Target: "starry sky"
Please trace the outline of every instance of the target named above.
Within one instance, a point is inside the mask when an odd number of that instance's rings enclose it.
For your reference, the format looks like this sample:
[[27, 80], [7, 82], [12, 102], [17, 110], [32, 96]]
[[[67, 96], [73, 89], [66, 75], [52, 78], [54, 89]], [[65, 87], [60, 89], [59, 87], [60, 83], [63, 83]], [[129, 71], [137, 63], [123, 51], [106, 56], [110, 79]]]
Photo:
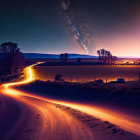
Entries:
[[[10, 41], [18, 43], [18, 44], [22, 52], [43, 53], [50, 53], [54, 54], [67, 52], [68, 53], [77, 53], [86, 54], [86, 53], [75, 40], [70, 30], [66, 20], [65, 14], [61, 7], [59, 0], [0, 0], [0, 43]], [[88, 46], [90, 55], [97, 55], [96, 51], [103, 48], [111, 51], [113, 55], [120, 56], [140, 56], [140, 0], [71, 0], [71, 8], [74, 15], [79, 25], [80, 24], [85, 24], [92, 35]]]

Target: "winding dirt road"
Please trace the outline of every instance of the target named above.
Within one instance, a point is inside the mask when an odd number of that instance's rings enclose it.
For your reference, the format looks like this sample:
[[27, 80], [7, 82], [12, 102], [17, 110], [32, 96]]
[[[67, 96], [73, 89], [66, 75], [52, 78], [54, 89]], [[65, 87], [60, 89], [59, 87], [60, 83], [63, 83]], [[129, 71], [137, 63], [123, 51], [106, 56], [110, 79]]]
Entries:
[[42, 100], [37, 97], [31, 97], [30, 94], [25, 93], [21, 91], [14, 89], [14, 86], [17, 86], [22, 84], [26, 84], [34, 80], [33, 75], [32, 68], [33, 65], [25, 69], [26, 75], [26, 77], [22, 82], [18, 82], [14, 83], [4, 84], [0, 89], [1, 94], [0, 109], [1, 110], [0, 115], [1, 120], [0, 121], [0, 140], [28, 140], [26, 139], [35, 140], [94, 140], [92, 132], [87, 128], [79, 121], [65, 112], [56, 107], [52, 104], [46, 100]]
[[24, 80], [20, 82], [5, 84], [0, 87], [0, 93], [2, 93], [0, 97], [0, 111], [1, 109], [0, 116], [0, 139], [3, 140], [60, 140], [97, 140], [95, 135], [93, 135], [92, 131], [74, 117], [70, 115], [66, 112], [56, 107], [53, 103], [67, 106], [83, 112], [100, 119], [104, 121], [107, 121], [120, 127], [121, 128], [126, 130], [137, 135], [140, 135], [140, 122], [134, 118], [121, 114], [100, 108], [73, 103], [69, 103], [67, 102], [48, 99], [34, 95], [21, 91], [13, 88], [23, 84], [28, 84], [34, 80], [34, 74], [32, 68], [34, 65], [25, 68], [25, 75], [26, 75]]
[[28, 97], [24, 97], [24, 99], [20, 100], [23, 102], [20, 102], [14, 99], [10, 99], [9, 97], [1, 96], [3, 100], [2, 103], [3, 101], [1, 108], [2, 111], [0, 115], [1, 115], [2, 120], [0, 122], [0, 126], [2, 126], [0, 129], [0, 139], [3, 140], [28, 140], [26, 139], [35, 140], [88, 140], [94, 140], [92, 133], [89, 129], [85, 128], [85, 126], [79, 121], [78, 120], [57, 108], [53, 105], [50, 103], [45, 102], [47, 101], [40, 101], [40, 100]]

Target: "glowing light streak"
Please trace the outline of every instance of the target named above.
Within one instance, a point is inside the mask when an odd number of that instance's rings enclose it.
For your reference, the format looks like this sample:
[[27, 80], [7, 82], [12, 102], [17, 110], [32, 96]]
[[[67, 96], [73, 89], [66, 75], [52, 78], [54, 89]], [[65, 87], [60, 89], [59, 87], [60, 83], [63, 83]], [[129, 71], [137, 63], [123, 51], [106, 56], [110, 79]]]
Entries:
[[43, 101], [44, 101], [57, 104], [64, 105], [88, 114], [92, 116], [100, 119], [104, 121], [107, 121], [120, 127], [121, 128], [133, 133], [137, 135], [140, 135], [140, 122], [135, 121], [135, 119], [131, 117], [118, 112], [113, 111], [102, 108], [86, 105], [69, 102], [64, 101], [54, 100], [46, 98], [31, 94], [25, 93], [27, 92], [20, 91], [16, 89], [14, 89], [14, 86], [17, 86], [29, 83], [33, 81], [35, 79], [33, 75], [34, 74], [32, 68], [34, 66], [38, 64], [30, 66], [25, 69], [25, 73], [28, 75], [23, 81], [19, 82], [5, 84], [2, 86], [3, 88], [1, 91], [5, 94], [12, 96], [21, 101], [23, 101], [26, 103], [30, 103], [30, 101], [26, 99], [28, 101], [22, 100], [24, 97], [28, 97], [36, 99]]

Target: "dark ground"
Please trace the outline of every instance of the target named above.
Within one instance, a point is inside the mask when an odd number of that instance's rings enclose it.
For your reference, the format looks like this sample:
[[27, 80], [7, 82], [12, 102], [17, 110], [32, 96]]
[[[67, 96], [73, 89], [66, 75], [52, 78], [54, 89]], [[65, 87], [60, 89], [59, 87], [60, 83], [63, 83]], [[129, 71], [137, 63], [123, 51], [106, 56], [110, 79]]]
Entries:
[[[33, 83], [19, 87], [20, 89], [28, 92], [31, 93], [43, 96], [54, 99], [68, 101], [72, 101], [74, 102], [95, 105], [110, 109], [115, 111], [119, 111], [121, 113], [128, 114], [133, 117], [138, 119], [139, 121], [140, 113], [140, 82], [128, 82], [123, 84], [111, 83], [79, 83], [56, 82], [51, 82], [35, 81]], [[117, 139], [124, 140], [139, 140], [139, 137], [136, 136], [112, 124], [106, 121], [101, 121], [95, 118], [94, 117], [81, 112], [63, 105], [56, 105], [56, 107], [61, 109], [76, 117], [77, 119], [81, 121], [95, 133], [98, 138], [99, 135], [99, 139], [102, 136], [113, 140]]]
[[108, 83], [101, 84], [89, 83], [68, 83], [66, 82], [62, 83], [50, 82], [36, 81], [28, 85], [24, 85], [20, 87], [20, 89], [28, 91], [31, 93], [39, 94], [42, 96], [43, 96], [55, 99], [71, 101], [79, 102], [83, 102], [89, 104], [99, 104], [113, 106], [113, 109], [116, 105], [117, 109], [119, 107], [123, 109], [123, 108], [133, 111], [130, 113], [138, 113], [140, 116], [140, 82], [128, 82], [124, 84]]

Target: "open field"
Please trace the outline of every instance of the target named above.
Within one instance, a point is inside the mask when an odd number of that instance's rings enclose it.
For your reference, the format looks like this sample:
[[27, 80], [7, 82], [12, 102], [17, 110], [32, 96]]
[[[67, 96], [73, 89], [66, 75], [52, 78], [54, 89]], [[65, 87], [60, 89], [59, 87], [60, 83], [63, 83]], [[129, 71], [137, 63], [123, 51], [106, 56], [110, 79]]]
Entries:
[[118, 78], [125, 78], [126, 81], [135, 81], [139, 79], [140, 67], [140, 66], [130, 65], [116, 66], [103, 66], [99, 65], [101, 66], [37, 66], [34, 68], [36, 75], [37, 79], [44, 80], [44, 81], [49, 80], [54, 80], [55, 75], [58, 74], [62, 74], [64, 79], [67, 81], [71, 81], [76, 82], [78, 76], [78, 81], [81, 82], [93, 81], [95, 79], [103, 79], [105, 82], [107, 77], [107, 81], [110, 81], [115, 80]]

